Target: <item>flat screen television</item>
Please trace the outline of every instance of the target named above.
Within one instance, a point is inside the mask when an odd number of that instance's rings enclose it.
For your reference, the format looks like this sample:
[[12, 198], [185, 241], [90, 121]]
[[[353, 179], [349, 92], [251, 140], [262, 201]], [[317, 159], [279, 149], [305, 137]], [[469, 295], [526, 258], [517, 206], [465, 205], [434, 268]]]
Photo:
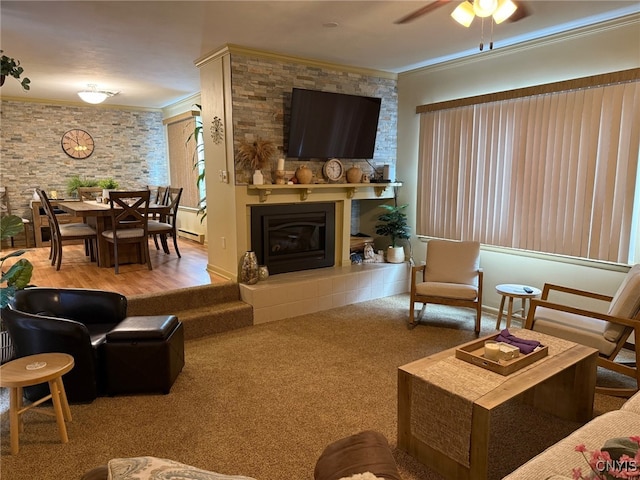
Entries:
[[353, 159], [373, 159], [381, 102], [381, 98], [293, 88], [291, 100], [291, 113], [287, 157], [306, 159], [313, 158], [326, 159], [332, 158]]

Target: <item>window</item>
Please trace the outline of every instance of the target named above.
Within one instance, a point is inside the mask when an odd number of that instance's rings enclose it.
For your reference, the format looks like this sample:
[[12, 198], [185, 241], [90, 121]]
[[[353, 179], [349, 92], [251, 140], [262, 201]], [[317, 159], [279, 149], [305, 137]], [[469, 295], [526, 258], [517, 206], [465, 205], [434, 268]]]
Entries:
[[636, 198], [640, 129], [640, 89], [637, 81], [526, 96], [421, 113], [419, 177], [416, 233], [428, 236], [479, 241], [488, 244], [621, 263], [634, 263], [638, 228], [638, 202]]
[[[195, 142], [187, 140], [200, 120], [196, 112], [190, 112], [186, 114], [166, 120], [169, 156], [170, 184], [184, 188], [180, 204], [184, 207], [199, 208], [200, 200], [205, 197], [204, 190], [204, 181], [197, 185], [197, 180], [204, 166], [203, 162], [199, 162], [199, 167], [194, 169], [194, 163], [203, 153], [203, 148], [196, 148]], [[198, 141], [202, 140], [201, 134]]]

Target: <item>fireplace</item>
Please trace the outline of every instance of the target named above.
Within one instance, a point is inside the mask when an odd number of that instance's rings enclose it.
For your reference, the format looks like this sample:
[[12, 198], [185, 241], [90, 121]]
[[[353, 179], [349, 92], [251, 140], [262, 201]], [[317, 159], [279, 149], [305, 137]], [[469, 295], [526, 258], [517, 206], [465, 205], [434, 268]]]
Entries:
[[294, 204], [282, 204], [251, 207], [251, 246], [257, 257], [260, 264], [267, 266], [271, 274], [281, 273], [333, 266], [335, 255], [335, 203], [296, 203]]

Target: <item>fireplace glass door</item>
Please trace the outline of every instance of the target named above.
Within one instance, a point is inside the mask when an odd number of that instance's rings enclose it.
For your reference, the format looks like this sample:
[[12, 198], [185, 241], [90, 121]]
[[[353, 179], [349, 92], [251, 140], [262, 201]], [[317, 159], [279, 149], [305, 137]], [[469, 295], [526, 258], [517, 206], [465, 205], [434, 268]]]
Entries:
[[310, 203], [308, 204], [283, 204], [251, 207], [251, 244], [260, 264], [266, 265], [272, 274], [334, 266], [335, 246], [335, 207], [333, 203]]

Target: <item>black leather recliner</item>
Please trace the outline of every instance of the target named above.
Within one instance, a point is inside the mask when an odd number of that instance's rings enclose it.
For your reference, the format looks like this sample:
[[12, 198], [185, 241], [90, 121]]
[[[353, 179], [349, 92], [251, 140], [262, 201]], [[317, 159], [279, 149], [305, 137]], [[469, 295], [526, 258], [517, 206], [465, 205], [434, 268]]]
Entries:
[[[105, 370], [102, 348], [106, 338], [106, 334], [126, 318], [127, 306], [126, 297], [117, 293], [97, 290], [77, 289], [30, 288], [16, 292], [9, 308], [2, 309], [2, 319], [13, 340], [16, 356], [21, 357], [39, 353], [52, 352], [68, 353], [74, 357], [75, 367], [63, 377], [68, 400], [73, 403], [90, 402], [105, 390]], [[25, 396], [30, 400], [35, 400], [48, 394], [48, 385], [43, 384], [25, 388]]]

